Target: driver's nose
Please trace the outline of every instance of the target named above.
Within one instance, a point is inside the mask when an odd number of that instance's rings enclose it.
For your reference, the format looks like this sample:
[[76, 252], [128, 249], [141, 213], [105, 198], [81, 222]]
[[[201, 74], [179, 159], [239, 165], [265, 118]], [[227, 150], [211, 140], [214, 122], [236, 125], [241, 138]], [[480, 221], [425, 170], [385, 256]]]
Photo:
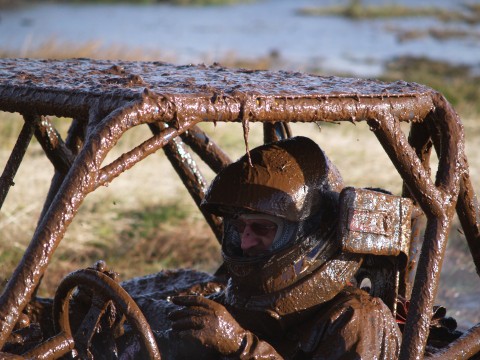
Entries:
[[259, 241], [258, 237], [250, 230], [248, 224], [243, 233], [242, 232], [241, 243], [241, 249], [243, 250], [247, 250], [257, 245], [258, 245]]

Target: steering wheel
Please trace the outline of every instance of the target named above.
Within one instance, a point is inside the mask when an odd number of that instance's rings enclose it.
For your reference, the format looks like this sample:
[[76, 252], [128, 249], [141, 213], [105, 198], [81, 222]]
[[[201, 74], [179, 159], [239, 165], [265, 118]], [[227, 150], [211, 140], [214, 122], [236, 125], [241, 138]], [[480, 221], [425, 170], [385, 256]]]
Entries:
[[[90, 268], [74, 271], [64, 278], [58, 288], [54, 298], [53, 312], [56, 330], [73, 337], [75, 344], [75, 349], [82, 358], [93, 358], [90, 350], [92, 338], [98, 329], [99, 322], [106, 313], [112, 310], [112, 303], [116, 310], [124, 315], [120, 318], [110, 317], [110, 325], [121, 327], [125, 319], [139, 335], [144, 350], [150, 359], [160, 360], [161, 356], [151, 328], [138, 306], [126, 291], [114, 280], [103, 272]], [[69, 308], [72, 292], [80, 286], [92, 291], [92, 299], [91, 306], [74, 335], [70, 323]]]

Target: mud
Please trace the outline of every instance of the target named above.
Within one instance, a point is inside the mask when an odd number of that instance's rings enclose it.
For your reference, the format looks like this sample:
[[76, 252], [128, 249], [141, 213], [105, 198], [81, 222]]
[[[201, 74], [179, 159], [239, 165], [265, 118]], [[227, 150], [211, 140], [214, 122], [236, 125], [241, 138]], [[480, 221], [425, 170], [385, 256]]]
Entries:
[[[377, 102], [377, 107], [391, 105], [388, 111], [393, 111], [401, 121], [421, 120], [433, 106], [430, 96], [433, 90], [417, 84], [400, 82], [384, 83], [379, 81], [331, 77], [319, 77], [301, 73], [235, 70], [228, 69], [218, 66], [175, 66], [158, 62], [125, 62], [95, 61], [84, 59], [63, 61], [8, 59], [2, 59], [0, 75], [0, 107], [6, 111], [17, 111], [28, 110], [43, 114], [72, 117], [88, 117], [90, 108], [95, 107], [104, 115], [120, 107], [128, 101], [141, 99], [146, 88], [153, 94], [162, 95], [172, 100], [178, 116], [185, 118], [191, 116], [202, 116], [205, 121], [236, 121], [241, 120], [276, 121], [280, 119], [287, 121], [330, 121], [342, 119], [365, 120], [360, 111], [372, 105], [372, 99], [386, 99], [382, 104]], [[350, 99], [347, 106], [339, 106], [335, 99]], [[129, 78], [141, 75], [142, 83], [132, 83]]]
[[[227, 207], [249, 209], [276, 216], [280, 216], [292, 221], [298, 221], [310, 216], [322, 207], [322, 200], [319, 190], [340, 190], [342, 180], [336, 169], [323, 152], [313, 141], [309, 141], [299, 136], [290, 142], [268, 147], [268, 151], [265, 147], [255, 149], [255, 151], [247, 154], [227, 169], [219, 173], [215, 180], [215, 187], [207, 195], [204, 202], [204, 207], [211, 213], [220, 214], [219, 207]], [[242, 184], [262, 184], [245, 188]], [[313, 160], [304, 154], [316, 154]], [[244, 178], [239, 178], [238, 173], [246, 174]], [[232, 192], [231, 188], [239, 190]]]
[[[451, 221], [456, 210], [459, 217], [478, 272], [480, 265], [480, 229], [474, 191], [468, 175], [468, 165], [464, 151], [463, 127], [456, 113], [442, 95], [422, 85], [402, 82], [386, 83], [370, 80], [314, 76], [300, 73], [236, 70], [213, 66], [175, 66], [158, 62], [119, 62], [78, 59], [60, 61], [17, 59], [0, 59], [0, 110], [22, 113], [27, 124], [34, 123], [35, 134], [56, 169], [55, 179], [37, 229], [26, 252], [0, 299], [0, 349], [4, 345], [39, 284], [55, 250], [85, 197], [100, 186], [106, 185], [116, 177], [159, 149], [171, 147], [172, 157], [196, 203], [200, 205], [204, 183], [195, 166], [174, 139], [182, 135], [185, 142], [194, 142], [188, 135], [200, 121], [242, 122], [248, 151], [248, 123], [257, 121], [269, 124], [277, 122], [355, 122], [366, 121], [391, 159], [404, 181], [404, 196], [412, 199], [415, 207], [426, 215], [427, 223], [411, 297], [411, 306], [407, 317], [400, 359], [419, 358], [423, 355]], [[155, 130], [152, 137], [106, 166], [100, 167], [107, 154], [126, 131], [141, 124], [151, 124]], [[0, 195], [8, 192], [29, 140], [32, 128], [28, 124], [0, 179]], [[75, 125], [67, 142], [63, 143], [51, 125], [39, 120], [42, 115], [73, 117]], [[213, 146], [199, 146], [193, 151], [200, 151], [204, 159], [217, 171], [230, 161]], [[434, 182], [430, 177], [429, 154], [434, 147], [440, 161]], [[206, 218], [219, 239], [221, 235], [219, 219]], [[412, 122], [412, 129], [408, 139], [400, 129], [400, 122]], [[472, 353], [479, 350], [476, 345], [469, 348]], [[80, 144], [81, 149], [75, 149], [73, 143]], [[470, 336], [477, 339], [475, 330]]]
[[[150, 359], [160, 359], [160, 355], [156, 341], [145, 317], [139, 307], [119, 284], [106, 273], [93, 269], [84, 269], [69, 274], [60, 284], [54, 299], [53, 308], [54, 319], [56, 320], [56, 329], [68, 339], [70, 340], [74, 334], [75, 344], [81, 358], [88, 358], [90, 353], [91, 341], [100, 318], [107, 310], [110, 300], [113, 301], [114, 306], [118, 307], [121, 312], [126, 318], [128, 322], [138, 333], [140, 337], [140, 341], [146, 350]], [[73, 334], [70, 324], [70, 312], [69, 308], [70, 298], [74, 288], [83, 286], [92, 291], [92, 307], [88, 312], [77, 333]], [[118, 325], [113, 317], [110, 324], [113, 326]]]

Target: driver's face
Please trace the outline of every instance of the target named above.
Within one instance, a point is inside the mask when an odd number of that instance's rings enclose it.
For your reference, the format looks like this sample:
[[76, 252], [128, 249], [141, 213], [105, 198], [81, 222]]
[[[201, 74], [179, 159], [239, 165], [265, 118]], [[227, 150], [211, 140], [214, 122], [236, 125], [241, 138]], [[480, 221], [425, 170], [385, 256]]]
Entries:
[[241, 248], [245, 256], [258, 256], [267, 253], [274, 241], [277, 230], [277, 224], [271, 221], [264, 219], [245, 219], [240, 216], [232, 222], [235, 229], [241, 236]]

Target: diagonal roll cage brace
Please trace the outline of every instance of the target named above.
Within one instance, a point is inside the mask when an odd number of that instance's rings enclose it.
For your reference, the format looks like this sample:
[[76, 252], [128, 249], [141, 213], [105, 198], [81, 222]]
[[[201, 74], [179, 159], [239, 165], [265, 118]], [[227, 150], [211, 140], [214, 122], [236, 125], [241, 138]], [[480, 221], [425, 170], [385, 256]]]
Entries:
[[[454, 110], [441, 94], [425, 86], [400, 81], [391, 83], [370, 80], [317, 76], [300, 73], [239, 70], [226, 69], [220, 66], [176, 66], [159, 62], [133, 62], [75, 59], [60, 61], [25, 59], [0, 59], [0, 110], [24, 114], [25, 125], [0, 180], [0, 193], [3, 203], [33, 132], [55, 168], [55, 175], [37, 227], [21, 261], [12, 275], [0, 299], [0, 350], [4, 346], [22, 311], [33, 295], [56, 249], [86, 196], [158, 150], [163, 149], [198, 206], [202, 201], [206, 184], [185, 147], [191, 148], [216, 174], [231, 161], [196, 125], [202, 122], [241, 122], [247, 135], [249, 122], [264, 122], [265, 142], [290, 135], [289, 122], [366, 122], [380, 143], [405, 183], [403, 196], [410, 197], [426, 216], [427, 223], [417, 270], [412, 288], [411, 305], [403, 337], [400, 359], [423, 359], [431, 316], [452, 219], [456, 211], [459, 217], [478, 273], [480, 268], [480, 244], [479, 211], [473, 187], [470, 180], [464, 146], [463, 125]], [[130, 128], [148, 123], [153, 137], [103, 167], [102, 163], [112, 148]], [[476, 327], [456, 341], [446, 352], [453, 357], [467, 347], [470, 355], [480, 351], [480, 336]], [[49, 123], [43, 119], [44, 115], [74, 118], [67, 138], [64, 142]], [[440, 159], [435, 181], [430, 180], [429, 152], [432, 144]], [[207, 221], [220, 241], [222, 232], [220, 219], [204, 213]], [[399, 128], [402, 122], [412, 123], [408, 139]]]

